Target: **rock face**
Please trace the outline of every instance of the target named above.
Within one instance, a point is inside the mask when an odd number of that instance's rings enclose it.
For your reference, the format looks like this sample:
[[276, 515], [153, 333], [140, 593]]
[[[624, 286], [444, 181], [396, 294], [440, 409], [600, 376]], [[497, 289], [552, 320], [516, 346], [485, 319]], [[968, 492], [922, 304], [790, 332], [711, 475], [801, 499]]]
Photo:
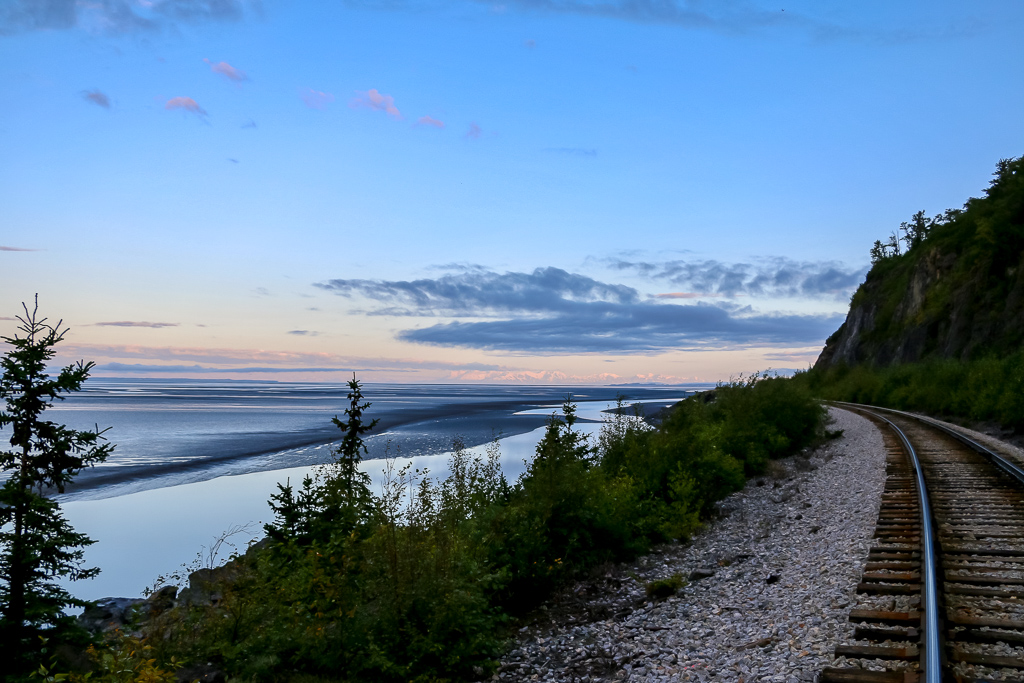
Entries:
[[78, 619], [80, 625], [93, 633], [108, 633], [116, 630], [135, 635], [139, 634], [141, 625], [149, 619], [173, 607], [177, 596], [177, 588], [173, 586], [166, 586], [151, 594], [148, 598], [125, 598], [111, 597], [100, 599], [92, 606], [88, 607]]
[[876, 262], [853, 298], [847, 320], [828, 340], [814, 367], [826, 369], [840, 364], [885, 366], [933, 358], [966, 360], [1019, 352], [1024, 346], [1024, 156], [1000, 161], [983, 197], [969, 199], [962, 210], [950, 210], [934, 219], [925, 219], [923, 211], [915, 216], [915, 223], [901, 226], [910, 249], [901, 254], [878, 241], [871, 255]]
[[987, 352], [1008, 352], [1022, 348], [1024, 340], [1024, 253], [1012, 255], [1012, 265], [1006, 265], [1006, 256], [987, 262], [964, 258], [954, 251], [935, 246], [916, 254], [907, 254], [897, 263], [874, 268], [854, 296], [846, 321], [828, 340], [815, 365], [817, 369], [841, 364], [886, 366], [932, 358], [970, 359]]

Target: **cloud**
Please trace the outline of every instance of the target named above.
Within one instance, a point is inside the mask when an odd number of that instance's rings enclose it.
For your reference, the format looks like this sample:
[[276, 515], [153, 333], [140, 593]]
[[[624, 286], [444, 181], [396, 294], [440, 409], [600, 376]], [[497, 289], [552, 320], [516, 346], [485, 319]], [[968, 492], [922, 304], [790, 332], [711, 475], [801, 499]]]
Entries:
[[38, 249], [22, 248], [7, 246], [0, 245], [0, 252], [28, 252], [41, 251]]
[[549, 153], [553, 153], [577, 156], [585, 156], [592, 157], [597, 155], [597, 149], [593, 148], [565, 147], [559, 147], [555, 148], [545, 148], [544, 151]]
[[465, 136], [466, 138], [473, 139], [479, 139], [482, 134], [482, 130], [480, 126], [475, 123], [471, 123], [468, 131]]
[[315, 331], [305, 330], [298, 330], [288, 330], [287, 334], [291, 335], [300, 336], [318, 336], [319, 333]]
[[222, 61], [215, 64], [208, 59], [202, 60], [211, 65], [211, 71], [217, 73], [234, 82], [240, 82], [248, 80], [246, 73], [234, 67], [226, 62]]
[[500, 382], [529, 384], [610, 384], [611, 386], [637, 384], [672, 384], [693, 383], [696, 378], [691, 378], [650, 373], [624, 376], [613, 373], [596, 373], [583, 375], [556, 371], [540, 370], [536, 371], [526, 370], [459, 370], [449, 372], [449, 380], [460, 381]]
[[[304, 372], [323, 373], [346, 372], [361, 372], [380, 371], [385, 368], [372, 367], [309, 367], [305, 366], [287, 367], [269, 367], [265, 366], [222, 368], [197, 365], [166, 365], [144, 364], [126, 364], [113, 362], [94, 366], [97, 371], [141, 373], [233, 373], [285, 373]], [[389, 371], [410, 372], [414, 369], [406, 369], [386, 368]]]
[[81, 29], [96, 33], [114, 34], [167, 29], [179, 24], [195, 24], [238, 21], [244, 18], [248, 10], [259, 12], [262, 4], [257, 0], [93, 0], [86, 2], [78, 0], [5, 0], [0, 6], [0, 35], [8, 35], [38, 30], [58, 30]]
[[451, 322], [418, 329], [403, 330], [396, 336], [400, 340], [437, 346], [471, 348], [525, 354], [547, 353], [555, 354], [606, 353], [606, 354], [657, 353], [673, 350], [726, 349], [800, 345], [823, 340], [842, 323], [844, 316], [804, 315], [772, 315], [736, 316], [720, 308], [708, 305], [679, 305], [642, 303], [628, 306], [583, 304], [576, 311], [552, 317], [473, 322]]
[[138, 321], [111, 321], [109, 322], [99, 322], [92, 324], [96, 326], [117, 327], [159, 328], [172, 327], [177, 327], [181, 323], [154, 322]]
[[371, 89], [365, 92], [357, 92], [357, 96], [350, 101], [351, 108], [366, 108], [377, 111], [382, 111], [393, 118], [400, 119], [402, 115], [395, 105], [393, 96], [380, 93], [375, 89]]
[[426, 266], [428, 270], [450, 271], [469, 272], [476, 272], [481, 273], [490, 272], [488, 267], [479, 264], [456, 262], [450, 262], [446, 264], [438, 264]]
[[476, 319], [469, 321], [456, 321], [402, 330], [396, 335], [399, 340], [437, 346], [473, 348], [524, 354], [541, 353], [569, 354], [584, 353], [655, 353], [673, 349], [707, 349], [792, 346], [819, 343], [841, 323], [843, 316], [758, 313], [747, 307], [662, 303], [641, 296], [637, 290], [554, 268], [539, 268], [530, 273], [465, 271], [436, 278], [411, 281], [353, 280], [332, 280], [315, 285], [343, 296], [358, 295], [384, 304], [370, 315], [439, 316]]
[[672, 292], [670, 293], [663, 293], [655, 294], [656, 298], [667, 299], [695, 299], [704, 298], [709, 296], [714, 297], [720, 295], [714, 294], [710, 295], [696, 292]]
[[510, 368], [488, 363], [431, 361], [415, 358], [371, 358], [349, 357], [323, 352], [303, 352], [256, 349], [183, 347], [163, 347], [115, 344], [77, 344], [68, 342], [61, 345], [61, 357], [104, 359], [108, 362], [136, 360], [172, 363], [196, 363], [208, 366], [250, 367], [254, 365], [287, 369], [310, 367], [357, 369], [371, 367], [385, 369], [438, 369], [446, 371], [456, 369], [479, 370], [506, 370]]
[[301, 98], [308, 108], [324, 110], [336, 98], [330, 93], [308, 89], [300, 93]]
[[436, 278], [407, 281], [337, 279], [315, 284], [319, 288], [347, 297], [357, 294], [367, 298], [392, 304], [372, 312], [377, 315], [420, 316], [453, 315], [480, 317], [510, 313], [541, 312], [547, 313], [568, 311], [575, 303], [606, 302], [622, 304], [635, 303], [642, 299], [634, 288], [603, 283], [586, 276], [572, 273], [553, 267], [536, 269], [531, 273], [497, 273], [475, 267], [468, 267], [460, 272]]
[[988, 31], [1000, 21], [1012, 22], [1017, 20], [1009, 11], [1002, 11], [994, 19], [978, 20], [973, 3], [963, 3], [953, 11], [936, 11], [922, 2], [918, 11], [895, 26], [885, 15], [874, 12], [849, 13], [854, 19], [834, 19], [836, 12], [820, 3], [802, 3], [809, 10], [805, 14], [792, 7], [783, 8], [777, 4], [752, 0], [731, 0], [719, 2], [704, 0], [503, 0], [498, 3], [488, 0], [347, 0], [346, 5], [387, 11], [404, 10], [412, 12], [447, 12], [454, 5], [483, 6], [493, 13], [519, 12], [584, 16], [635, 23], [662, 25], [688, 30], [734, 35], [795, 32], [817, 41], [854, 41], [887, 44], [905, 44], [909, 42], [933, 42], [975, 37]]
[[89, 91], [83, 91], [82, 96], [86, 101], [104, 108], [110, 109], [111, 104], [107, 95], [98, 90], [91, 90]]
[[693, 28], [737, 31], [776, 25], [802, 20], [790, 11], [788, 17], [776, 9], [762, 10], [747, 2], [707, 3], [696, 0], [611, 0], [600, 2], [589, 0], [508, 0], [507, 5], [531, 11], [603, 17], [641, 23], [667, 24]]
[[446, 128], [444, 122], [433, 118], [429, 116], [421, 116], [417, 121], [415, 125], [418, 126], [426, 126], [442, 129]]
[[689, 298], [694, 293], [709, 296], [795, 297], [846, 300], [863, 280], [868, 270], [869, 266], [851, 267], [836, 261], [796, 261], [782, 256], [757, 259], [754, 263], [725, 263], [714, 260], [687, 261], [677, 260], [658, 262], [630, 261], [612, 258], [608, 263], [613, 269], [633, 272], [643, 277], [665, 281], [689, 290], [681, 293], [658, 294], [663, 298]]
[[166, 102], [165, 107], [166, 110], [174, 110], [178, 109], [204, 117], [208, 114], [195, 100], [189, 97], [173, 97]]

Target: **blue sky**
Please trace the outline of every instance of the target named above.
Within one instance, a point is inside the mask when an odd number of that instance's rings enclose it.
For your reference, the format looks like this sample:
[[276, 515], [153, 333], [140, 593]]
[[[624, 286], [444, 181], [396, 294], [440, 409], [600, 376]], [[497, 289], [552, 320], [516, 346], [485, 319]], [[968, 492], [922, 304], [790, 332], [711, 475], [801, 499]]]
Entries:
[[11, 334], [20, 304], [39, 292], [42, 312], [72, 326], [61, 357], [97, 360], [97, 374], [337, 380], [353, 369], [370, 381], [620, 382], [717, 380], [760, 369], [806, 367], [838, 324], [866, 267], [869, 246], [921, 208], [934, 215], [982, 192], [998, 159], [1023, 154], [1024, 4], [1013, 1], [881, 3], [526, 0], [507, 2], [244, 2], [240, 0], [0, 0], [0, 332]]

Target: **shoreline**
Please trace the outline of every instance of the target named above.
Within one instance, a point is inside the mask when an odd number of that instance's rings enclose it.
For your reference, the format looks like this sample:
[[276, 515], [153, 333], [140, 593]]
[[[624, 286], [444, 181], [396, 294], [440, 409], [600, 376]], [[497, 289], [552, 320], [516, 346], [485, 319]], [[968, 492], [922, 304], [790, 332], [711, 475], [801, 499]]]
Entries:
[[[290, 478], [292, 485], [298, 484], [314, 465], [305, 465], [291, 468], [222, 475], [200, 481], [136, 490], [111, 491], [109, 496], [61, 500], [62, 508], [74, 528], [98, 541], [86, 549], [85, 565], [104, 568], [95, 580], [65, 583], [63, 587], [82, 599], [99, 599], [111, 596], [138, 595], [158, 577], [188, 566], [211, 547], [225, 530], [250, 525], [250, 533], [232, 539], [242, 551], [250, 538], [262, 536], [262, 524], [273, 517], [267, 501], [278, 483]], [[541, 420], [541, 426], [516, 435], [503, 435], [500, 442], [502, 472], [513, 482], [525, 468], [525, 461], [532, 459], [536, 445], [544, 433], [547, 415], [533, 415]], [[444, 452], [421, 455], [402, 455], [393, 462], [398, 468], [407, 463], [436, 480], [446, 475], [450, 448]], [[587, 406], [578, 427], [581, 432], [598, 435], [601, 423], [588, 416], [602, 413], [606, 402], [598, 400]], [[360, 467], [373, 477], [375, 493], [389, 460], [378, 458], [362, 460]], [[482, 444], [466, 449], [473, 454], [484, 455], [488, 437]], [[226, 560], [227, 549], [217, 563]]]
[[[215, 389], [197, 394], [151, 381], [142, 385], [153, 394], [138, 405], [115, 385], [81, 403], [69, 402], [54, 409], [54, 418], [78, 428], [92, 428], [92, 421], [115, 427], [106, 437], [119, 446], [107, 462], [81, 472], [57, 498], [62, 501], [84, 500], [204, 481], [224, 476], [288, 469], [329, 462], [331, 447], [342, 437], [330, 417], [341, 416], [346, 405], [336, 396], [316, 395], [303, 419], [279, 419], [303, 406], [300, 387], [285, 386], [264, 405], [257, 387], [247, 388], [239, 404], [234, 386], [229, 397]], [[468, 447], [481, 445], [495, 438], [525, 434], [545, 424], [551, 412], [557, 412], [564, 397], [561, 387], [517, 390], [508, 395], [471, 391], [439, 395], [417, 393], [413, 387], [371, 397], [371, 417], [381, 421], [367, 439], [367, 461], [392, 456], [427, 455], [449, 451], [456, 436]], [[671, 399], [691, 393], [694, 388], [659, 388], [630, 390], [629, 403], [664, 405]], [[615, 400], [606, 387], [579, 388], [573, 399], [580, 405], [613, 406]], [[211, 421], [194, 422], [196, 415], [214, 415]]]
[[[450, 404], [428, 409], [411, 409], [398, 419], [394, 415], [382, 420], [375, 433], [366, 437], [368, 452], [363, 459], [369, 461], [395, 457], [430, 456], [450, 451], [454, 438], [459, 437], [467, 448], [479, 447], [497, 438], [506, 438], [526, 434], [546, 424], [552, 412], [558, 412], [557, 408], [538, 408], [536, 401], [474, 403], [468, 405]], [[340, 438], [340, 433], [331, 425], [331, 438], [317, 436], [288, 447], [180, 462], [134, 465], [107, 465], [84, 471], [56, 497], [60, 503], [107, 498], [149, 490], [191, 484], [223, 477], [315, 466], [329, 461], [331, 449]], [[580, 423], [598, 423], [604, 419], [592, 414], [594, 405], [609, 406], [599, 411], [602, 415], [614, 412], [614, 407], [603, 399], [583, 401], [577, 406], [589, 408], [580, 418]], [[630, 400], [629, 405], [660, 406], [676, 397], [663, 399], [651, 398]]]

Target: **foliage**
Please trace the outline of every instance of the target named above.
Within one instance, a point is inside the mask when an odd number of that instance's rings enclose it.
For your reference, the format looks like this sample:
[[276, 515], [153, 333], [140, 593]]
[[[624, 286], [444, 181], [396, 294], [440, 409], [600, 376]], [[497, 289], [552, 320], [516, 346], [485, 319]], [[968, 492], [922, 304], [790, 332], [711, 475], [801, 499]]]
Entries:
[[332, 453], [334, 462], [319, 471], [316, 480], [308, 476], [304, 479], [302, 487], [296, 494], [288, 482], [284, 485], [278, 484], [279, 492], [272, 496], [270, 505], [275, 514], [275, 521], [265, 526], [268, 536], [275, 541], [290, 542], [299, 546], [307, 546], [317, 541], [322, 542], [336, 536], [359, 532], [369, 525], [374, 511], [369, 475], [357, 468], [366, 449], [361, 436], [370, 431], [379, 421], [374, 420], [367, 424], [363, 422], [362, 415], [371, 404], [363, 401], [362, 388], [354, 376], [349, 383], [349, 407], [344, 411], [348, 419], [344, 421], [336, 416], [331, 420], [344, 434], [341, 444]]
[[[1024, 157], [1000, 160], [984, 196], [968, 200], [962, 209], [951, 209], [929, 220], [921, 211], [901, 227], [906, 248], [901, 255], [872, 249], [873, 267], [851, 301], [851, 309], [860, 308], [855, 351], [845, 356], [856, 360], [857, 365], [818, 366], [795, 380], [821, 398], [874, 404], [975, 421], [995, 422], [1018, 431], [1024, 430], [1024, 234]], [[845, 328], [841, 329], [827, 341], [827, 349], [837, 347]]]
[[[779, 378], [756, 375], [682, 402], [661, 429], [654, 430], [619, 407], [594, 446], [578, 429], [574, 403], [568, 397], [559, 415], [553, 415], [525, 473], [512, 485], [502, 475], [496, 440], [483, 456], [474, 456], [456, 438], [446, 479], [436, 480], [428, 472], [388, 467], [381, 492], [373, 497], [357, 466], [362, 449], [363, 404], [359, 383], [352, 380], [348, 421], [338, 425], [355, 437], [343, 444], [339, 455], [346, 463], [310, 478], [297, 493], [282, 487], [271, 503], [278, 517], [268, 528], [269, 538], [222, 568], [215, 602], [178, 607], [162, 616], [150, 634], [161, 662], [173, 655], [187, 662], [211, 662], [231, 676], [251, 680], [428, 681], [479, 679], [491, 674], [501, 647], [501, 627], [508, 617], [529, 609], [562, 583], [604, 562], [628, 559], [657, 542], [691, 535], [720, 498], [743, 486], [745, 468], [754, 473], [765, 461], [795, 452], [820, 434], [822, 411], [805, 388]], [[658, 594], [679, 588], [680, 576], [652, 589]]]
[[[160, 667], [150, 645], [143, 639], [116, 632], [101, 646], [90, 645], [86, 651], [91, 668], [84, 672], [57, 672], [61, 667], [57, 656], [51, 657], [50, 666], [41, 664], [31, 675], [31, 679], [43, 683], [173, 683], [177, 682], [176, 671], [182, 665], [172, 658], [165, 669]], [[42, 638], [43, 652], [47, 650], [48, 640]]]
[[38, 304], [31, 312], [24, 306], [24, 316], [19, 316], [21, 335], [1, 338], [12, 347], [1, 359], [0, 395], [6, 403], [0, 414], [0, 427], [11, 427], [10, 450], [0, 452], [0, 469], [9, 474], [0, 491], [0, 659], [14, 673], [25, 672], [38, 657], [40, 636], [55, 641], [82, 638], [62, 611], [65, 607], [86, 605], [54, 582], [59, 576], [75, 580], [93, 577], [100, 570], [82, 568], [83, 548], [93, 542], [85, 535], [75, 532], [62, 515], [59, 504], [45, 495], [50, 489], [61, 493], [79, 471], [105, 460], [114, 446], [102, 443], [102, 431], [76, 431], [43, 419], [42, 413], [65, 395], [80, 390], [94, 364], [81, 362], [64, 368], [54, 378], [47, 374], [46, 366], [56, 353], [54, 349], [66, 332], [59, 322], [52, 326], [38, 316]]
[[866, 366], [839, 366], [825, 370], [815, 369], [797, 376], [796, 380], [822, 399], [848, 401], [923, 412], [933, 415], [996, 423], [1019, 432], [1024, 430], [1024, 350], [1002, 357], [989, 357], [968, 361], [945, 359], [930, 359], [922, 362], [881, 368]]
[[498, 599], [506, 608], [518, 612], [535, 605], [560, 581], [595, 564], [629, 557], [646, 547], [646, 540], [638, 531], [635, 522], [638, 511], [634, 487], [628, 478], [610, 478], [597, 466], [597, 452], [584, 435], [572, 428], [577, 421], [574, 405], [568, 397], [564, 404], [562, 418], [552, 414], [544, 436], [536, 447], [536, 454], [512, 492], [508, 504], [494, 510], [487, 523], [489, 561], [505, 573], [506, 583]]
[[647, 597], [655, 599], [664, 599], [673, 595], [679, 590], [687, 584], [682, 575], [677, 573], [669, 577], [649, 582], [645, 585], [645, 590]]
[[[877, 240], [871, 250], [872, 267], [851, 302], [852, 308], [870, 303], [874, 312], [860, 334], [865, 351], [861, 362], [873, 362], [873, 351], [892, 345], [879, 362], [888, 363], [897, 343], [912, 331], [925, 336], [927, 342], [916, 357], [959, 357], [965, 360], [1016, 352], [1024, 342], [1020, 289], [1024, 280], [1024, 157], [999, 160], [992, 181], [982, 197], [969, 199], [961, 209], [950, 209], [929, 219], [921, 210], [891, 235], [887, 244]], [[914, 291], [923, 300], [909, 304], [908, 293]], [[952, 312], [959, 312], [959, 321], [950, 317]]]

